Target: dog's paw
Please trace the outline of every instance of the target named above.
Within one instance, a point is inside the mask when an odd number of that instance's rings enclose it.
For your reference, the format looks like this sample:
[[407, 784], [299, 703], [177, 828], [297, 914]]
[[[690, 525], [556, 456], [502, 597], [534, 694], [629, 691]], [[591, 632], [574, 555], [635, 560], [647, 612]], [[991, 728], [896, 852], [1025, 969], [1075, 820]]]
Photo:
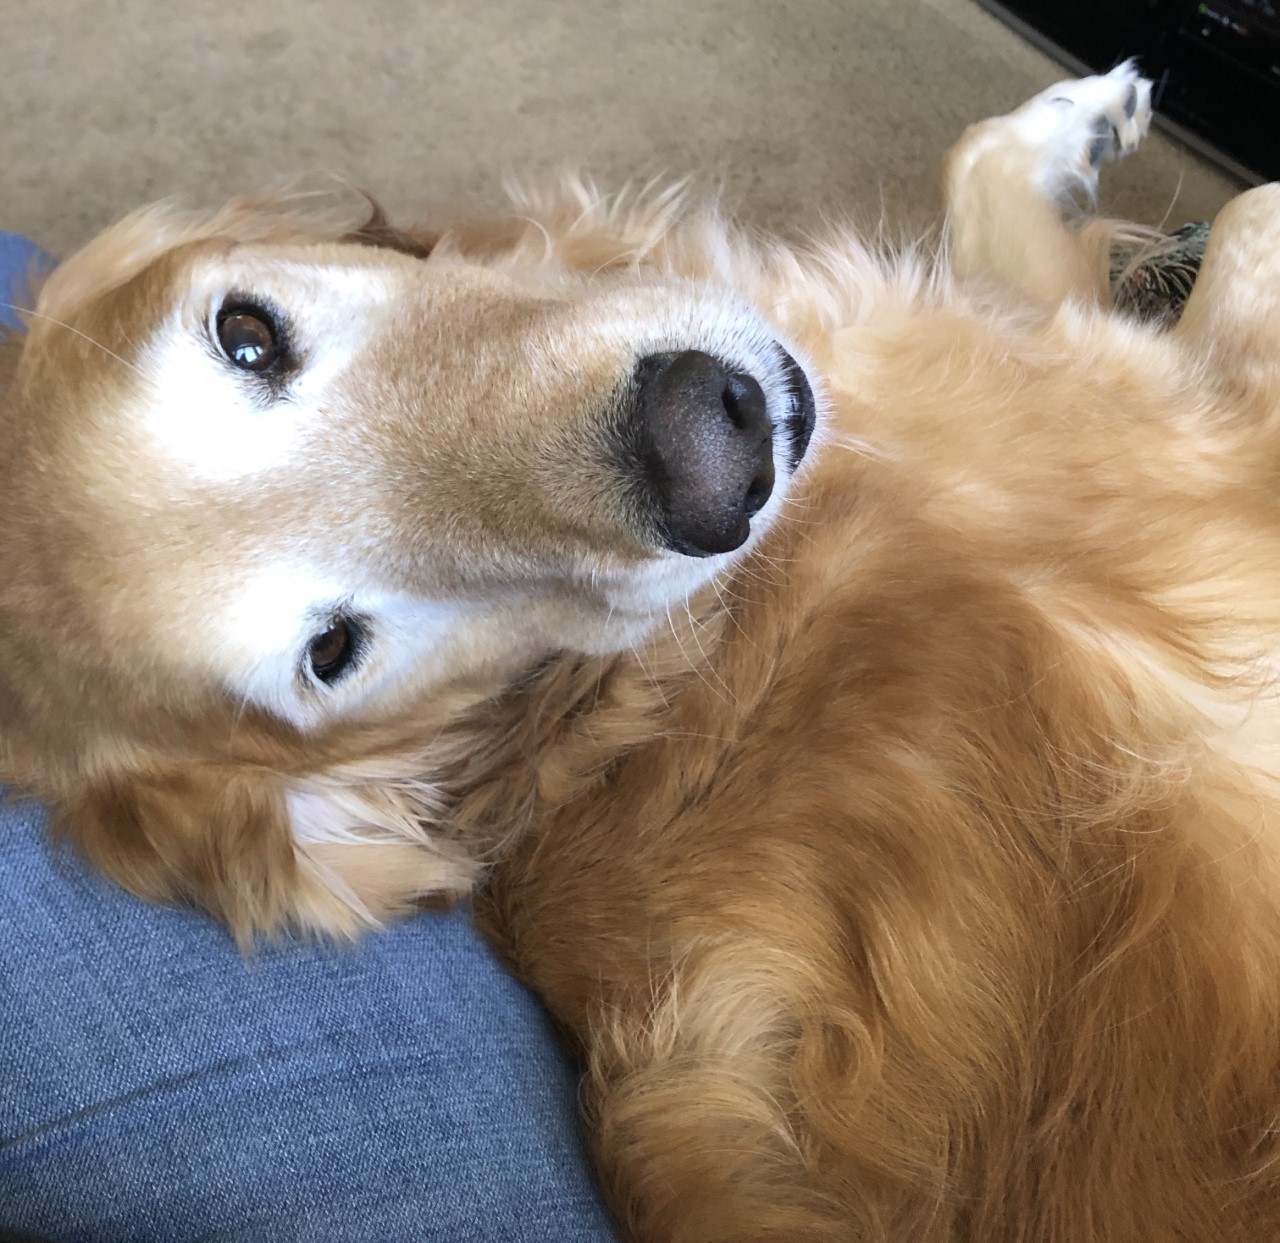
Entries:
[[1091, 196], [1096, 192], [1099, 170], [1104, 164], [1131, 154], [1145, 137], [1151, 124], [1151, 82], [1141, 77], [1132, 61], [1126, 61], [1107, 74], [1061, 82], [1042, 92], [1005, 119], [1014, 127], [1019, 141], [1034, 149], [1037, 181], [1049, 195], [1060, 199], [1079, 189]]

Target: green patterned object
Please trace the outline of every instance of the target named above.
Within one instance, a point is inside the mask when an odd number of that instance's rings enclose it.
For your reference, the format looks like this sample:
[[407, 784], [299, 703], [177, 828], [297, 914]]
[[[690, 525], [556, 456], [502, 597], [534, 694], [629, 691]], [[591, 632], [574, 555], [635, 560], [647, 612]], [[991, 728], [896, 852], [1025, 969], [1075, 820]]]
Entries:
[[[1176, 324], [1194, 285], [1204, 253], [1210, 230], [1209, 222], [1189, 223], [1156, 247], [1118, 244], [1112, 249], [1110, 273], [1114, 306], [1119, 311], [1169, 327]], [[1151, 251], [1150, 257], [1135, 259], [1142, 251]]]

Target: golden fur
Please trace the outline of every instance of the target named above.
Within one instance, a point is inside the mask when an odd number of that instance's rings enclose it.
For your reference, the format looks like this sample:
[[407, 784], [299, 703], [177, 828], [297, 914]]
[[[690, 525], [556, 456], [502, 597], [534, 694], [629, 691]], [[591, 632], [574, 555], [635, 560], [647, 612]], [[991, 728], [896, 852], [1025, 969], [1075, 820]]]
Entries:
[[[133, 362], [192, 248], [284, 247], [349, 268], [387, 267], [402, 298], [416, 270], [443, 263], [450, 338], [428, 381], [453, 431], [422, 526], [438, 526], [474, 500], [527, 559], [573, 560], [587, 541], [594, 573], [629, 574], [645, 555], [624, 539], [605, 485], [560, 498], [579, 461], [539, 495], [505, 486], [544, 452], [556, 409], [588, 409], [614, 359], [577, 291], [559, 340], [576, 369], [529, 376], [529, 303], [510, 278], [561, 291], [574, 270], [609, 288], [732, 289], [793, 345], [824, 393], [820, 440], [761, 536], [672, 609], [616, 636], [579, 575], [545, 581], [464, 527], [449, 526], [449, 574], [510, 581], [536, 637], [517, 644], [506, 612], [440, 671], [345, 719], [293, 725], [221, 691], [199, 665], [151, 655], [198, 640], [181, 602], [236, 576], [238, 548], [277, 527], [295, 538], [294, 509], [335, 540], [334, 511], [400, 547], [420, 538], [372, 500], [359, 470], [307, 477], [334, 491], [303, 498], [269, 487], [198, 507], [156, 565], [145, 516], [165, 507], [114, 440], [66, 430], [88, 410], [127, 404], [128, 373], [84, 340], [35, 318], [7, 409], [20, 451], [0, 473], [0, 605], [12, 657], [0, 674], [6, 772], [52, 800], [61, 825], [106, 871], [141, 894], [198, 901], [246, 937], [287, 923], [339, 934], [393, 915], [431, 891], [465, 889], [484, 860], [498, 859], [481, 894], [484, 924], [584, 1058], [588, 1128], [608, 1197], [628, 1238], [681, 1241], [1238, 1241], [1280, 1238], [1280, 589], [1280, 186], [1249, 191], [1223, 210], [1187, 313], [1169, 333], [1110, 315], [1103, 268], [1113, 222], [1066, 223], [1043, 180], [1043, 100], [967, 133], [949, 157], [950, 260], [885, 259], [844, 233], [803, 249], [746, 237], [709, 215], [681, 217], [674, 199], [612, 207], [584, 188], [521, 208], [529, 219], [442, 235], [424, 265], [386, 224], [340, 247], [276, 216], [245, 210], [200, 224], [144, 215], [60, 270], [37, 308]], [[300, 839], [290, 799], [300, 791], [348, 810], [354, 830]], [[354, 405], [408, 458], [419, 429], [397, 430], [361, 375]], [[216, 580], [180, 576], [214, 532], [235, 533]], [[470, 378], [482, 347], [524, 400], [505, 400]], [[404, 321], [419, 349], [440, 347], [426, 316]], [[102, 529], [112, 543], [77, 561], [79, 542]]]

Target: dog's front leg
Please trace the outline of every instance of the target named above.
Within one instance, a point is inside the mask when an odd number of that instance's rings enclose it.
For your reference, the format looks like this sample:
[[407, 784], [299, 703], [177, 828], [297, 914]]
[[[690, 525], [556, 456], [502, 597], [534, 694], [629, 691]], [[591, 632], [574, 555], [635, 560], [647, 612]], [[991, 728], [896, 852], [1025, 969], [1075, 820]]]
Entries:
[[1110, 306], [1109, 269], [1111, 243], [1121, 225], [1102, 219], [1069, 220], [1072, 193], [1094, 194], [1101, 164], [1131, 153], [1146, 135], [1150, 120], [1150, 86], [1128, 62], [1106, 75], [1062, 82], [1037, 95], [1018, 110], [971, 126], [945, 157], [944, 178], [950, 259], [960, 277], [996, 279], [1051, 307], [1069, 299]]

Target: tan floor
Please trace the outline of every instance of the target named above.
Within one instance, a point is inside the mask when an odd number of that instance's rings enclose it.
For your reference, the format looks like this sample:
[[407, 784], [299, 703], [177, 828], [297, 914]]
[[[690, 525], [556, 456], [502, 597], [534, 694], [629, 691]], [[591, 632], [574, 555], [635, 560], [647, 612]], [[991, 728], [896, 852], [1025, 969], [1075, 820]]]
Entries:
[[[937, 157], [967, 122], [1009, 108], [1063, 73], [967, 0], [304, 0], [45, 0], [0, 0], [1, 228], [27, 232], [61, 253], [134, 205], [175, 194], [204, 205], [300, 174], [337, 171], [370, 188], [400, 214], [438, 202], [496, 203], [502, 174], [581, 165], [611, 186], [635, 175], [695, 173], [723, 190], [740, 215], [761, 224], [808, 227], [833, 214], [873, 223], [884, 209], [897, 233], [932, 217]], [[1103, 204], [1124, 215], [1176, 223], [1212, 215], [1235, 187], [1159, 137], [1106, 183]]]

